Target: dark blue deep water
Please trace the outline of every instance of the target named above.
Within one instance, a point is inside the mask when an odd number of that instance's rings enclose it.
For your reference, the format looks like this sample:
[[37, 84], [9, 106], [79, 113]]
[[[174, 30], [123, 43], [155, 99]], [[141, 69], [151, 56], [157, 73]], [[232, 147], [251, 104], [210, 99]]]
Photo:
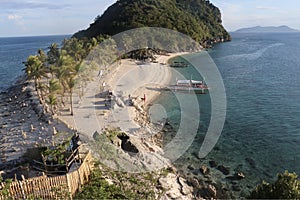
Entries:
[[[242, 171], [246, 175], [246, 179], [240, 182], [242, 190], [248, 190], [262, 180], [273, 181], [278, 173], [287, 170], [300, 174], [300, 34], [240, 34], [232, 33], [233, 42], [218, 44], [208, 51], [210, 56], [216, 64], [222, 76], [226, 90], [227, 100], [227, 110], [224, 128], [216, 146], [204, 159], [197, 159], [197, 154], [207, 128], [210, 115], [209, 111], [210, 101], [209, 94], [198, 96], [199, 104], [202, 110], [198, 133], [193, 144], [189, 149], [176, 163], [179, 168], [193, 176], [192, 171], [188, 169], [186, 165], [192, 165], [196, 168], [213, 160], [220, 164], [230, 167], [231, 174]], [[169, 119], [175, 127], [180, 117], [180, 111], [173, 95], [166, 93], [155, 103], [162, 104], [167, 111]], [[220, 181], [225, 184], [231, 182], [225, 176], [216, 169], [211, 169], [212, 182]], [[191, 69], [183, 69], [188, 71]]]
[[65, 35], [63, 36], [48, 36], [26, 37], [18, 37], [4, 38], [0, 38], [0, 91], [5, 89], [15, 82], [17, 77], [23, 74], [22, 70], [25, 66], [21, 63], [26, 60], [29, 55], [36, 55], [39, 48], [47, 52], [49, 46], [53, 43], [61, 44], [64, 38], [71, 37]]

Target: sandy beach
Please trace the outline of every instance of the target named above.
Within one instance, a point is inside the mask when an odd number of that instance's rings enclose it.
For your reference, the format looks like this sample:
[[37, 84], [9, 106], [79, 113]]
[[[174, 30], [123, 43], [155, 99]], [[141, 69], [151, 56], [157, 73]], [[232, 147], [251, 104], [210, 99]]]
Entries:
[[[147, 112], [149, 107], [162, 91], [161, 88], [170, 84], [171, 78], [171, 68], [166, 64], [170, 58], [183, 54], [184, 53], [178, 53], [165, 56], [157, 56], [157, 63], [145, 62], [127, 59], [118, 64], [111, 66], [109, 71], [103, 71], [103, 75], [99, 77], [99, 72], [95, 70], [92, 80], [87, 85], [83, 96], [74, 95], [74, 117], [63, 113], [57, 117], [81, 134], [81, 138], [87, 142], [92, 151], [96, 152], [100, 148], [93, 146], [95, 135], [101, 134], [104, 130], [118, 128], [130, 137], [129, 142], [139, 149], [139, 157], [133, 157], [119, 149], [115, 149], [116, 153], [113, 157], [117, 160], [118, 164], [113, 164], [109, 159], [108, 164], [113, 168], [124, 166], [123, 170], [128, 170], [135, 172], [160, 169], [171, 165], [170, 161], [163, 156], [164, 152], [155, 141], [154, 137], [163, 129], [164, 121], [152, 123]], [[101, 152], [94, 156], [100, 156], [101, 161], [105, 162], [101, 156], [107, 152]], [[116, 145], [120, 147], [121, 143]], [[146, 97], [146, 100], [142, 99]]]
[[[92, 135], [95, 131], [99, 132], [103, 129], [109, 127], [119, 127], [128, 134], [135, 134], [136, 130], [141, 129], [141, 124], [137, 122], [137, 112], [142, 112], [146, 111], [148, 107], [158, 96], [161, 92], [160, 88], [170, 84], [171, 76], [171, 70], [166, 64], [170, 58], [184, 54], [182, 53], [174, 53], [167, 56], [157, 56], [157, 63], [147, 63], [128, 59], [124, 60], [117, 66], [113, 66], [109, 72], [105, 72], [102, 77], [98, 77], [98, 71], [93, 74], [93, 81], [89, 82], [83, 96], [74, 95], [74, 116], [60, 115], [57, 117], [67, 124], [80, 132], [92, 137]], [[115, 98], [112, 103], [108, 101], [107, 93], [108, 91], [112, 93]], [[129, 103], [130, 100], [134, 101], [135, 106], [130, 106]], [[142, 99], [146, 97], [145, 101]]]

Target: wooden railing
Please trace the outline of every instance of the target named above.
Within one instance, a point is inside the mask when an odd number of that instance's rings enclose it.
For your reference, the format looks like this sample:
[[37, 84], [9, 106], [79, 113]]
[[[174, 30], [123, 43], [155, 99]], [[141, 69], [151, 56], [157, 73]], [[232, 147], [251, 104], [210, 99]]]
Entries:
[[92, 161], [92, 157], [89, 151], [79, 168], [65, 175], [58, 176], [52, 177], [48, 177], [44, 174], [45, 175], [39, 177], [27, 179], [20, 181], [14, 181], [11, 183], [0, 183], [0, 200], [9, 198], [16, 199], [71, 199], [75, 194], [89, 179], [92, 170], [92, 166], [91, 161]]

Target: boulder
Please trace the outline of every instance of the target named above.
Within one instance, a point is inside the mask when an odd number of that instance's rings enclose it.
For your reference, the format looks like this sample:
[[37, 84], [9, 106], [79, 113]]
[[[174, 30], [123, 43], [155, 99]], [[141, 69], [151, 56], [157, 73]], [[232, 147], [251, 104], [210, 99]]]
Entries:
[[201, 167], [199, 168], [201, 173], [204, 175], [210, 174], [209, 173], [209, 168], [205, 165], [201, 165], [203, 166], [199, 166]]
[[193, 192], [193, 188], [187, 185], [185, 179], [184, 179], [181, 177], [178, 178], [178, 183], [180, 184], [181, 188], [181, 190], [180, 190], [183, 195], [187, 195], [192, 193]]
[[207, 190], [208, 194], [213, 198], [216, 198], [217, 194], [217, 190], [216, 190], [215, 186], [211, 185], [208, 185]]
[[239, 180], [246, 178], [245, 177], [245, 175], [241, 172], [237, 172], [236, 174], [235, 172], [235, 177]]
[[217, 165], [216, 161], [212, 160], [210, 161], [209, 162], [210, 167], [214, 168], [218, 166]]
[[225, 175], [229, 175], [230, 173], [230, 168], [228, 167], [222, 166], [224, 165], [220, 165], [216, 168], [223, 173]]
[[190, 170], [194, 170], [195, 169], [192, 165], [188, 165], [187, 168]]
[[188, 184], [189, 184], [195, 188], [196, 189], [202, 188], [201, 187], [198, 180], [195, 178], [189, 178], [188, 180]]

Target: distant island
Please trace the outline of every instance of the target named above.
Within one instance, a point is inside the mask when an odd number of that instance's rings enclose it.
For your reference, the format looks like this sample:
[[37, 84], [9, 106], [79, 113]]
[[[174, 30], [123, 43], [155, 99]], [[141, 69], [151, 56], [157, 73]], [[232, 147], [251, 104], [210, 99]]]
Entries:
[[300, 32], [300, 31], [289, 27], [284, 25], [280, 26], [258, 26], [247, 28], [242, 28], [235, 31], [235, 32], [242, 33], [291, 33]]

